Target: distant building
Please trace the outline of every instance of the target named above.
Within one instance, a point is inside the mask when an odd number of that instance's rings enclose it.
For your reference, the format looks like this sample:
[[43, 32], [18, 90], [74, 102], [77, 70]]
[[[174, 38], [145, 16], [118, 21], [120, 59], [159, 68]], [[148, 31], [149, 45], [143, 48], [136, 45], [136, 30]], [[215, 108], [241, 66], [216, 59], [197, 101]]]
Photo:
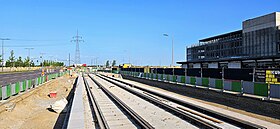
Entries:
[[239, 30], [199, 40], [199, 43], [191, 46], [187, 47], [186, 56], [186, 62], [176, 62], [182, 65], [182, 67], [187, 68], [220, 68], [224, 67], [229, 68], [250, 68], [254, 67], [259, 68], [271, 68], [280, 67], [280, 12], [274, 12], [266, 15], [243, 21], [242, 26], [242, 30]]
[[127, 64], [123, 64], [122, 67], [123, 68], [131, 68], [132, 66], [132, 64], [128, 63]]

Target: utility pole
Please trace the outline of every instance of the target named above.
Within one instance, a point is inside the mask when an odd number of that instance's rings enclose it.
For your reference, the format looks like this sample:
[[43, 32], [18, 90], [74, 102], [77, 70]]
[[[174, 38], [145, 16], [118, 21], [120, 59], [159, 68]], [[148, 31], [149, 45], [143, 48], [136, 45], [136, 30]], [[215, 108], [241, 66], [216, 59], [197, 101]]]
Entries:
[[31, 61], [30, 54], [30, 50], [33, 50], [35, 48], [24, 48], [28, 50], [28, 68], [29, 66], [28, 70], [30, 70], [30, 59]]
[[7, 40], [11, 40], [8, 38], [0, 38], [1, 41], [2, 39], [2, 71], [3, 73], [4, 61], [4, 41]]
[[42, 60], [42, 69], [41, 67], [42, 71], [42, 77], [44, 74], [44, 69], [43, 71], [44, 66], [43, 62], [44, 64], [43, 55], [46, 53], [40, 53], [41, 57], [40, 57]]
[[[171, 67], [173, 68], [172, 72], [173, 70], [173, 76], [174, 74], [174, 36], [172, 36], [172, 60]], [[162, 35], [168, 37], [170, 35], [166, 34], [164, 34]]]
[[79, 36], [78, 31], [77, 29], [77, 35], [73, 37], [73, 41], [72, 39], [71, 42], [75, 42], [76, 44], [75, 60], [76, 65], [77, 64], [80, 64], [81, 63], [80, 60], [80, 55], [79, 44], [80, 42], [84, 42], [84, 39], [83, 41], [81, 36]]
[[[171, 65], [173, 68], [174, 64], [174, 36], [172, 36], [172, 61]], [[164, 34], [162, 35], [168, 37], [170, 35], [166, 34]]]
[[70, 66], [70, 52], [69, 54], [69, 68]]

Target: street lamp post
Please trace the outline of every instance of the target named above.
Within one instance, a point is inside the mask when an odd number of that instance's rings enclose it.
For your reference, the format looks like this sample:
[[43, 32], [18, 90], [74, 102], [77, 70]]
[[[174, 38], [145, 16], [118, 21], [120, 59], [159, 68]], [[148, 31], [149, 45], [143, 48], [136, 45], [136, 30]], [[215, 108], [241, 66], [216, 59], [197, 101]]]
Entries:
[[46, 53], [41, 53], [40, 52], [41, 56], [40, 58], [42, 59], [42, 69], [41, 67], [42, 71], [42, 77], [44, 74], [44, 68], [43, 70], [44, 66], [44, 62], [43, 55]]
[[4, 40], [11, 40], [8, 38], [0, 38], [1, 41], [2, 39], [2, 57], [1, 55], [2, 59], [2, 71], [3, 73], [4, 60]]
[[35, 48], [24, 48], [28, 50], [28, 70], [30, 70], [30, 60], [31, 62], [30, 54], [30, 50], [33, 50]]
[[[173, 69], [172, 71], [173, 73], [174, 76], [174, 36], [172, 36], [172, 61], [171, 66]], [[169, 35], [168, 34], [164, 34], [162, 35], [168, 37]]]

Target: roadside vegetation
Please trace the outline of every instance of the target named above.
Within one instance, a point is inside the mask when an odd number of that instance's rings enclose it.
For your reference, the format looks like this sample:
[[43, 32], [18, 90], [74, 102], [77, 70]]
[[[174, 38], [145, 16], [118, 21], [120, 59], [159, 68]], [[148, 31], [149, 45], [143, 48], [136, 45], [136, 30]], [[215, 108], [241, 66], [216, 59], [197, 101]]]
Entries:
[[[39, 65], [35, 65], [35, 62], [28, 57], [24, 58], [24, 59], [20, 56], [16, 58], [14, 55], [14, 51], [12, 50], [10, 53], [10, 55], [8, 59], [5, 64], [5, 67], [29, 67], [29, 66], [31, 67], [42, 66], [42, 61]], [[43, 66], [64, 66], [64, 63], [62, 62], [53, 61], [49, 60], [44, 60], [43, 62]], [[1, 55], [0, 58], [1, 58], [0, 61], [2, 60]], [[37, 61], [38, 63], [38, 60]]]

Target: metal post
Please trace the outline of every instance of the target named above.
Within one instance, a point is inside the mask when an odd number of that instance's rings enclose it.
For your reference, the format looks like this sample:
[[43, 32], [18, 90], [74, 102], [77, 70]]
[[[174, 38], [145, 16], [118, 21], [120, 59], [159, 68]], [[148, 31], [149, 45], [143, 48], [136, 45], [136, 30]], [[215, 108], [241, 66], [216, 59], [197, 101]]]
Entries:
[[2, 39], [2, 71], [3, 73], [4, 61], [4, 40], [11, 40], [8, 38], [0, 38], [1, 41]]
[[[224, 79], [224, 67], [222, 67], [222, 78], [223, 84], [225, 80]], [[224, 92], [224, 85], [223, 88], [221, 91], [222, 92]]]
[[[172, 61], [171, 65], [173, 68], [174, 64], [174, 36], [172, 36]], [[162, 35], [168, 37], [170, 35], [166, 34], [164, 34]]]
[[43, 55], [46, 53], [39, 53], [41, 54], [42, 62], [42, 69], [41, 67], [42, 71], [42, 74], [41, 74], [43, 77], [43, 71], [44, 73], [43, 67], [44, 69], [44, 65], [43, 62], [44, 64]]
[[241, 80], [241, 86], [242, 84], [241, 91], [240, 95], [243, 96], [244, 92], [243, 89], [244, 91], [243, 86], [243, 80]]
[[255, 71], [256, 68], [254, 66], [253, 71], [253, 82], [255, 82], [255, 73], [256, 69]]
[[4, 60], [4, 40], [2, 40], [2, 71], [3, 73]]
[[172, 68], [174, 65], [174, 44], [173, 39], [174, 41], [174, 36], [172, 36]]
[[70, 66], [70, 52], [69, 54], [69, 68]]
[[201, 74], [201, 78], [203, 78], [203, 75], [202, 70], [203, 72], [202, 67], [200, 72]]
[[270, 97], [270, 91], [271, 85], [272, 84], [268, 83], [268, 95], [267, 100], [268, 100], [272, 99]]
[[30, 59], [31, 61], [30, 54], [30, 50], [35, 49], [33, 48], [24, 48], [28, 50], [28, 60], [29, 58], [28, 66], [28, 70], [30, 70]]
[[222, 80], [224, 80], [224, 67], [222, 67]]

